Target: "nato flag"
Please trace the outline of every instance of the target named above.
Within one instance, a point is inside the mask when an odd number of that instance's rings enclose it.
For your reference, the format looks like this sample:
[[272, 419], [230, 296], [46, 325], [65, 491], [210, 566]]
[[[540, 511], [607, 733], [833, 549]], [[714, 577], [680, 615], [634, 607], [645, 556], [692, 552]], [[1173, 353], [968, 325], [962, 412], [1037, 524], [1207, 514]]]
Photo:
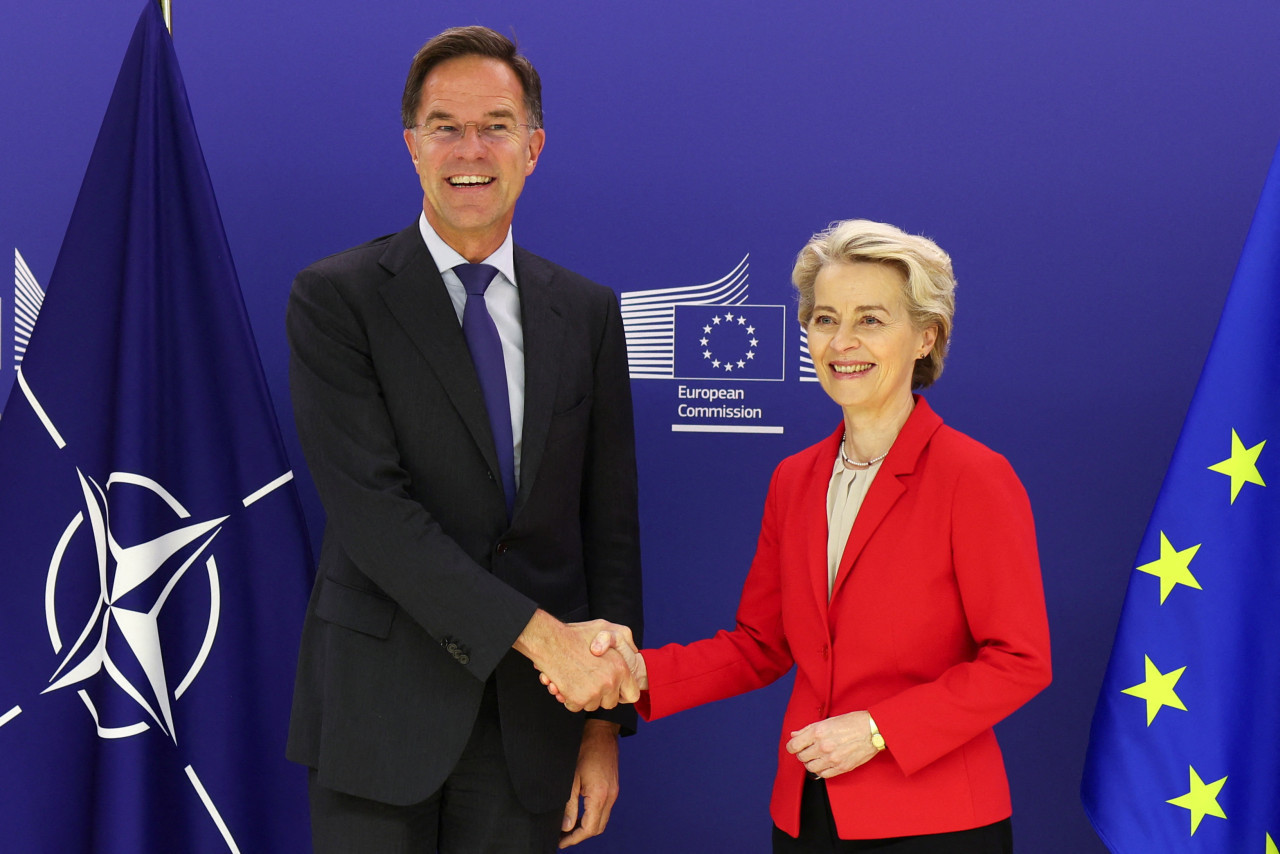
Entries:
[[125, 56], [32, 337], [0, 425], [0, 849], [17, 852], [293, 852], [307, 849], [305, 777], [283, 758], [293, 666], [311, 564], [304, 523], [169, 35], [155, 2], [148, 2]]
[[1106, 676], [1095, 712], [1083, 782], [1083, 802], [1096, 830], [1112, 852], [1275, 854], [1280, 829], [1280, 151], [1266, 182], [1210, 351], [1132, 573]]

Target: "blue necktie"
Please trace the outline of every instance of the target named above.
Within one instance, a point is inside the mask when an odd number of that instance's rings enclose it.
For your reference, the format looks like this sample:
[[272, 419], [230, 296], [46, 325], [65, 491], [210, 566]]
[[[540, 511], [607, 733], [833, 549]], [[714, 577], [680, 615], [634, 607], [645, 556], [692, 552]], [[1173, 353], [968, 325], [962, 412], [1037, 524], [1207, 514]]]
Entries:
[[512, 513], [516, 491], [514, 464], [514, 445], [505, 361], [497, 328], [488, 310], [484, 294], [498, 271], [495, 267], [483, 264], [462, 264], [452, 268], [468, 293], [461, 324], [478, 377], [495, 443], [509, 519]]

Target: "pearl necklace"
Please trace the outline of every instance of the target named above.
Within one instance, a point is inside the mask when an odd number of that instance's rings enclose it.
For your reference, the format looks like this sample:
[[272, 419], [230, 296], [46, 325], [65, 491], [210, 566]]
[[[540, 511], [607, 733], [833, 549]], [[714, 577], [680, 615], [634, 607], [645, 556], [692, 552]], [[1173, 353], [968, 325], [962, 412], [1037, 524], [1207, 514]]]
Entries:
[[843, 463], [847, 468], [860, 467], [865, 469], [881, 461], [887, 457], [888, 451], [866, 462], [859, 462], [851, 460], [847, 455], [845, 451], [845, 442], [847, 438], [847, 430], [843, 436], [840, 445], [840, 456]]

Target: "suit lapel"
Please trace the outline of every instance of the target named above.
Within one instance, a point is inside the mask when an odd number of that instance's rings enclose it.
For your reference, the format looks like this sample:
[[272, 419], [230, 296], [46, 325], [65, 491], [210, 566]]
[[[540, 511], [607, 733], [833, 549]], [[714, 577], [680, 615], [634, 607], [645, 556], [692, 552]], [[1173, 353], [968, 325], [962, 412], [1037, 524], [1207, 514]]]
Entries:
[[907, 489], [902, 478], [914, 472], [920, 456], [932, 435], [942, 423], [922, 397], [915, 396], [916, 405], [899, 434], [873, 482], [857, 515], [840, 562], [831, 597], [833, 602], [861, 552], [890, 511]]
[[814, 462], [806, 484], [800, 518], [807, 520], [811, 526], [808, 541], [807, 563], [810, 568], [811, 582], [820, 613], [825, 621], [828, 617], [828, 535], [829, 527], [827, 501], [834, 460], [844, 428], [842, 423], [834, 433], [823, 442]]
[[556, 391], [559, 361], [556, 357], [565, 333], [565, 323], [552, 286], [554, 271], [542, 260], [517, 246], [513, 252], [520, 296], [525, 354], [525, 401], [523, 418], [520, 480], [514, 512], [518, 514], [532, 487], [542, 461], [552, 415]]
[[428, 362], [493, 472], [499, 471], [494, 442], [477, 376], [455, 311], [435, 262], [423, 243], [417, 223], [394, 237], [379, 262], [394, 276], [381, 287], [380, 293], [399, 325]]

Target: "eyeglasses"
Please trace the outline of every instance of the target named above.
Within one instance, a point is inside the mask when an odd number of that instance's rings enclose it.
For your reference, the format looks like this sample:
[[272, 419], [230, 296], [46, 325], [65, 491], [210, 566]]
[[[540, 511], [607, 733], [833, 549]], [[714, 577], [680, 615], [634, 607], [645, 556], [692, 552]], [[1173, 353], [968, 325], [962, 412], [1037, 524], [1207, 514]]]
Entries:
[[513, 143], [520, 139], [521, 128], [532, 128], [532, 125], [501, 121], [489, 121], [483, 124], [473, 121], [461, 123], [451, 120], [439, 119], [415, 125], [420, 137], [433, 144], [448, 145], [456, 144], [463, 139], [468, 126], [474, 126], [480, 140], [487, 144]]

